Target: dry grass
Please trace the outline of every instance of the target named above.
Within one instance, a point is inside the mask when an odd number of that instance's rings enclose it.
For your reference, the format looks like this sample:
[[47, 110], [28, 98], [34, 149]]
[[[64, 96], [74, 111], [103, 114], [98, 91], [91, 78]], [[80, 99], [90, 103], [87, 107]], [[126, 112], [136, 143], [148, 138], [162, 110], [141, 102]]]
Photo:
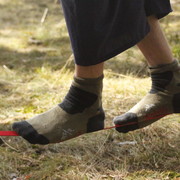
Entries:
[[[171, 115], [144, 129], [126, 134], [120, 134], [112, 130], [103, 131], [84, 135], [78, 138], [59, 144], [45, 146], [31, 145], [26, 142], [20, 137], [3, 137], [0, 141], [0, 179], [6, 180], [13, 179], [13, 175], [20, 180], [30, 179], [35, 180], [90, 180], [99, 180], [103, 179], [112, 180], [179, 180], [180, 176], [180, 125], [179, 115]], [[62, 11], [57, 4], [49, 0], [45, 2], [32, 0], [27, 1], [21, 0], [0, 0], [1, 13], [0, 20], [1, 26], [0, 35], [0, 130], [10, 129], [10, 124], [15, 121], [29, 118], [50, 108], [61, 101], [66, 93], [71, 83], [73, 72], [72, 73], [73, 65], [70, 63], [64, 64], [71, 54], [68, 36], [62, 14]], [[127, 111], [131, 107], [147, 93], [150, 87], [150, 80], [147, 75], [146, 66], [143, 57], [137, 49], [133, 48], [107, 62], [106, 67], [104, 84], [103, 103], [106, 113], [106, 126], [111, 126], [113, 117]], [[180, 24], [179, 20], [180, 13], [178, 4], [174, 4], [175, 12], [162, 21], [162, 25], [171, 44], [175, 56], [180, 59], [180, 36], [179, 32]], [[49, 13], [44, 25], [39, 24], [45, 7], [49, 7]], [[138, 142], [134, 145], [118, 145], [118, 142], [133, 141]], [[32, 42], [32, 38], [36, 40]]]

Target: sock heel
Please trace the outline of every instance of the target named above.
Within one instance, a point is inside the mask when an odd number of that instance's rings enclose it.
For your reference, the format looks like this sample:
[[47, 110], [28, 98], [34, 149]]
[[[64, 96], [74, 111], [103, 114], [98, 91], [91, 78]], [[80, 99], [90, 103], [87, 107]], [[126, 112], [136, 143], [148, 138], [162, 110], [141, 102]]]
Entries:
[[87, 125], [87, 133], [88, 133], [92, 132], [97, 131], [105, 128], [104, 127], [105, 114], [103, 110], [101, 110], [99, 114], [95, 115], [95, 116], [90, 118]]

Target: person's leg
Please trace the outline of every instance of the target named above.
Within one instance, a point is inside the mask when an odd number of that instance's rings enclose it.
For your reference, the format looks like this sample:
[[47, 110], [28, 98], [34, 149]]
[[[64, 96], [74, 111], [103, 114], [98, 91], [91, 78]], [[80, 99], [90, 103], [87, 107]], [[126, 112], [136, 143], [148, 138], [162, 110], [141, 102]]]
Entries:
[[171, 50], [163, 33], [161, 29], [160, 24], [157, 18], [153, 16], [151, 16], [148, 18], [148, 22], [150, 26], [150, 33], [141, 41], [137, 44], [137, 45], [142, 52], [146, 58], [149, 66], [154, 66], [171, 63], [173, 60], [173, 56]]
[[177, 61], [173, 60], [173, 56], [166, 40], [160, 27], [158, 20], [154, 17], [149, 17], [148, 20], [150, 27], [150, 32], [142, 41], [138, 43], [138, 46], [147, 59], [152, 80], [152, 87], [149, 93], [138, 103], [131, 109], [126, 113], [113, 119], [116, 125], [132, 124], [122, 127], [115, 128], [120, 132], [126, 132], [141, 128], [146, 126], [169, 114], [176, 113], [180, 113], [180, 67]]
[[102, 95], [103, 67], [103, 63], [92, 66], [85, 67], [76, 65], [74, 79], [71, 86], [69, 91], [63, 101], [63, 102], [46, 112], [28, 120], [14, 123], [12, 127], [15, 131], [29, 142], [33, 144], [41, 144], [56, 143], [70, 139], [85, 133], [96, 131], [104, 128], [104, 120], [105, 116], [102, 107], [102, 101], [101, 99]]
[[75, 65], [75, 75], [76, 77], [85, 78], [97, 78], [101, 76], [102, 76], [103, 73], [104, 63], [101, 63], [96, 65], [90, 66], [85, 66]]

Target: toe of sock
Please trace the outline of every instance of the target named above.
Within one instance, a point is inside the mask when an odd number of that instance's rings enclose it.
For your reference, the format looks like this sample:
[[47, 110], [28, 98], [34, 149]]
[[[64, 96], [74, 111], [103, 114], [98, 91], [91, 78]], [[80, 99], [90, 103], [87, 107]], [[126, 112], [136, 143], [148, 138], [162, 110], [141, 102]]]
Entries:
[[29, 123], [25, 121], [20, 121], [22, 122], [17, 122], [12, 125], [12, 129], [15, 131], [21, 136], [29, 142], [29, 143], [34, 144], [40, 144], [42, 145], [49, 144], [49, 140], [45, 137], [37, 132]]
[[138, 120], [137, 115], [133, 113], [127, 112], [129, 113], [126, 113], [120, 116], [115, 117], [113, 121], [116, 126], [120, 126], [115, 128], [117, 129], [116, 130], [119, 132], [126, 133], [130, 131], [132, 131], [138, 129], [139, 129]]

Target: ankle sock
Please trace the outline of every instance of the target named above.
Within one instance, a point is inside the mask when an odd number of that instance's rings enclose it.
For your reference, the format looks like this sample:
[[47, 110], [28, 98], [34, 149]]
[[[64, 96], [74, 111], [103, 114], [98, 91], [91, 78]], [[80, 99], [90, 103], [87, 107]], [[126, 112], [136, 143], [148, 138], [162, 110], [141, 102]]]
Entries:
[[38, 115], [26, 121], [17, 122], [13, 124], [12, 129], [29, 142], [33, 144], [43, 144], [56, 143], [70, 139], [78, 136], [82, 134], [96, 131], [100, 130], [104, 128], [104, 121], [105, 117], [104, 112], [102, 108], [102, 86], [103, 76], [93, 79], [87, 79], [75, 77], [69, 91], [61, 104], [58, 105], [46, 112]]
[[[152, 80], [152, 87], [149, 93], [138, 103], [131, 109], [126, 113], [120, 116], [114, 118], [113, 122], [117, 125], [126, 125], [122, 127], [117, 127], [116, 130], [120, 132], [126, 133], [137, 129], [142, 128], [158, 120], [167, 115], [174, 113], [180, 113], [180, 66], [176, 60], [172, 62], [172, 63], [155, 67], [151, 67], [149, 68]], [[128, 125], [125, 124], [130, 124]]]

